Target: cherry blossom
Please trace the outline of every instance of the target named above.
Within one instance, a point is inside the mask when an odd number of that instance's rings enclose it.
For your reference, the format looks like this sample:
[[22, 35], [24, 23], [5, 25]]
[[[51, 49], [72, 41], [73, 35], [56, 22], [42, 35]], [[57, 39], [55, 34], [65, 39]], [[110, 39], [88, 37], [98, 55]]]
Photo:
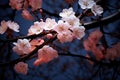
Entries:
[[71, 28], [72, 30], [73, 36], [78, 39], [81, 39], [85, 34], [84, 30], [85, 32], [85, 28], [82, 26], [78, 26], [80, 27], [75, 27]]
[[5, 33], [8, 27], [7, 26], [6, 22], [4, 20], [2, 21], [1, 22], [0, 30], [0, 34], [1, 34]]
[[68, 30], [67, 31], [60, 33], [57, 35], [58, 40], [62, 43], [69, 42], [71, 42], [73, 39], [74, 38], [72, 32]]
[[14, 70], [18, 73], [20, 73], [26, 75], [28, 71], [28, 64], [23, 62], [18, 62], [18, 63], [14, 65]]
[[54, 59], [55, 58], [59, 57], [58, 56], [58, 52], [54, 49], [51, 47], [47, 45], [44, 45], [46, 46], [42, 46], [44, 47], [38, 50], [38, 58], [34, 63], [35, 66], [37, 66], [43, 63], [47, 63]]
[[84, 46], [87, 51], [89, 51], [93, 52], [93, 53], [97, 60], [100, 60], [104, 58], [104, 56], [102, 52], [101, 48], [100, 48], [97, 46], [96, 45], [99, 41], [103, 34], [98, 30], [96, 30], [90, 34], [87, 40], [84, 41]]
[[94, 55], [97, 60], [100, 60], [104, 58], [103, 52], [102, 51], [99, 47], [93, 46], [91, 51], [92, 51]]
[[17, 23], [13, 22], [10, 21], [10, 20], [6, 22], [6, 21], [3, 20], [1, 23], [0, 30], [0, 34], [1, 34], [5, 33], [8, 28], [16, 32], [19, 32], [19, 25]]
[[74, 13], [73, 8], [68, 8], [70, 9], [63, 9], [63, 11], [59, 14], [62, 18], [62, 20], [59, 20], [57, 25], [56, 25], [54, 30], [58, 33], [57, 37], [61, 43], [67, 42], [71, 42], [73, 39], [74, 38], [80, 39], [86, 34], [84, 33], [85, 29], [84, 26], [80, 26], [81, 24], [79, 19], [75, 16], [75, 11]]
[[47, 18], [45, 22], [45, 23], [44, 29], [46, 30], [50, 30], [54, 29], [55, 25], [57, 25], [56, 21], [54, 20], [56, 19], [53, 19]]
[[72, 7], [68, 9], [62, 9], [64, 10], [60, 13], [58, 14], [63, 18], [73, 16], [75, 16], [75, 12], [74, 12]]
[[34, 18], [33, 17], [27, 9], [24, 9], [22, 12], [22, 17], [28, 20], [34, 20]]
[[102, 32], [98, 31], [100, 30], [96, 30], [92, 32], [91, 32], [88, 38], [89, 41], [94, 41], [94, 44], [97, 44], [103, 35]]
[[55, 26], [54, 30], [58, 33], [57, 37], [60, 42], [62, 43], [66, 42], [70, 42], [74, 39], [73, 38], [81, 39], [85, 34], [84, 32], [85, 30], [84, 26], [80, 26], [79, 19], [74, 16], [75, 17], [71, 16], [73, 17], [70, 17], [70, 19], [68, 18], [64, 18], [64, 20], [59, 20], [57, 25]]
[[29, 4], [32, 8], [33, 12], [34, 11], [41, 8], [42, 6], [42, 0], [29, 0]]
[[93, 5], [97, 4], [92, 0], [79, 0], [78, 2], [82, 9], [90, 9], [94, 6]]
[[28, 35], [38, 34], [42, 32], [43, 30], [44, 25], [45, 27], [45, 23], [44, 22], [40, 22], [36, 21], [35, 23], [34, 21], [34, 25], [32, 25], [28, 31]]
[[17, 23], [9, 21], [7, 21], [7, 25], [9, 28], [10, 29], [16, 32], [19, 32], [19, 25]]
[[59, 20], [57, 25], [56, 25], [54, 29], [57, 33], [61, 33], [66, 31], [71, 27], [68, 23], [61, 20]]
[[75, 16], [70, 16], [68, 17], [62, 18], [62, 20], [68, 22], [71, 26], [72, 27], [79, 27], [77, 26], [81, 25], [80, 20]]
[[13, 9], [21, 10], [22, 9], [23, 1], [24, 0], [10, 0], [10, 3], [9, 4], [12, 8]]
[[95, 16], [97, 15], [101, 15], [103, 12], [103, 8], [99, 5], [93, 5], [91, 9], [91, 10]]
[[14, 51], [19, 55], [29, 54], [31, 51], [31, 46], [28, 39], [18, 39], [17, 43], [12, 43], [16, 46], [13, 47], [13, 51]]
[[97, 60], [100, 60], [104, 58], [104, 56], [102, 52], [101, 48], [97, 47], [95, 43], [93, 42], [95, 41], [85, 40], [84, 43], [85, 50], [90, 51], [92, 52]]

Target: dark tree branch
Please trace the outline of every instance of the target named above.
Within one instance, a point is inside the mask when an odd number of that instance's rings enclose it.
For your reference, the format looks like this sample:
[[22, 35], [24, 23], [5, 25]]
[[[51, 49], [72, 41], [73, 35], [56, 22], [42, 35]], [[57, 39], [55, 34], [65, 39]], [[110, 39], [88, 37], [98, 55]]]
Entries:
[[[7, 62], [3, 63], [0, 63], [0, 66], [8, 66], [13, 65], [21, 61], [25, 61], [31, 58], [32, 57], [36, 57], [36, 54], [34, 54], [38, 52], [37, 51], [45, 45], [46, 45], [52, 42], [57, 39], [56, 33], [54, 37], [54, 38], [51, 39], [45, 42], [41, 45], [36, 47], [37, 48], [30, 53], [29, 54], [19, 58], [12, 61]], [[63, 53], [59, 53], [60, 56], [67, 56], [78, 57], [84, 59], [89, 60], [97, 64], [104, 66], [113, 67], [111, 66], [116, 66], [120, 64], [120, 61], [115, 61], [107, 62], [99, 61], [95, 59], [86, 57], [82, 55], [79, 55], [73, 54], [68, 51], [67, 50], [67, 54]]]
[[41, 33], [37, 35], [24, 36], [18, 37], [19, 38], [7, 39], [0, 39], [0, 43], [13, 42], [17, 41], [19, 39], [25, 39], [23, 38], [30, 39], [34, 39], [38, 37], [41, 37], [49, 33], [53, 33], [52, 34], [57, 32], [50, 30], [52, 31], [44, 31]]
[[84, 27], [85, 25], [86, 30], [87, 30], [98, 27], [99, 26], [105, 25], [112, 22], [116, 21], [120, 19], [120, 10], [119, 8], [118, 12], [115, 13], [107, 17], [101, 19], [97, 21], [93, 21], [86, 23], [83, 24]]
[[[120, 15], [119, 17], [120, 13], [120, 9], [119, 8], [118, 12], [115, 13], [107, 17], [100, 19], [102, 20], [88, 22], [83, 24], [83, 26], [84, 26], [86, 30], [92, 29], [97, 27], [103, 25], [116, 21], [120, 19]], [[3, 39], [5, 40], [0, 39], [0, 43], [9, 42], [13, 42], [18, 40], [19, 39], [27, 38], [28, 39], [34, 39], [34, 38], [43, 36], [49, 33], [55, 33], [55, 31], [46, 31], [44, 32], [43, 32], [37, 35], [24, 36], [12, 39]]]
[[21, 61], [24, 61], [28, 59], [36, 53], [37, 53], [37, 51], [45, 45], [46, 45], [52, 42], [56, 39], [57, 39], [56, 34], [55, 34], [53, 38], [48, 40], [41, 45], [36, 47], [32, 52], [27, 55], [24, 56], [14, 60], [8, 62], [2, 63], [0, 63], [0, 66], [7, 66], [5, 67], [12, 65], [13, 65]]

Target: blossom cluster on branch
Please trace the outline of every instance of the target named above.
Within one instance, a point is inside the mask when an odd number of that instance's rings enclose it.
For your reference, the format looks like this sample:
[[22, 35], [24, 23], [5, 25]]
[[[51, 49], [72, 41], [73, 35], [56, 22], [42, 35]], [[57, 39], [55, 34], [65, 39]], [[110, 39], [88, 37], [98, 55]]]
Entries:
[[[33, 35], [37, 35], [42, 33], [46, 31], [55, 31], [55, 34], [53, 34], [49, 33], [44, 35], [44, 37], [38, 37], [29, 39], [23, 38], [25, 39], [18, 39], [16, 43], [15, 41], [13, 44], [14, 45], [13, 50], [15, 52], [21, 57], [21, 56], [28, 55], [39, 47], [37, 46], [43, 45], [40, 49], [38, 49], [37, 54], [38, 58], [35, 60], [33, 64], [36, 66], [39, 66], [40, 64], [47, 63], [54, 59], [58, 57], [59, 54], [57, 53], [60, 53], [51, 46], [45, 43], [45, 41], [46, 37], [48, 40], [54, 38], [53, 36], [56, 35], [57, 40], [61, 43], [71, 42], [75, 39], [81, 40], [85, 35], [85, 28], [82, 24], [84, 23], [80, 21], [79, 17], [76, 16], [74, 11], [72, 7], [71, 7], [67, 9], [63, 9], [63, 11], [59, 13], [59, 15], [61, 18], [61, 19], [57, 21], [54, 19], [50, 18], [46, 18], [46, 20], [40, 19], [39, 20], [41, 21], [35, 21], [33, 25], [32, 24], [28, 30], [28, 32], [27, 36]], [[103, 34], [101, 31], [97, 30], [93, 32], [89, 35], [89, 37], [84, 42], [84, 47], [87, 51], [91, 51], [94, 55], [97, 60], [99, 61], [103, 59], [107, 59], [114, 60], [116, 57], [117, 59], [120, 52], [120, 50], [116, 47], [119, 47], [120, 45], [119, 43], [111, 48], [107, 48], [105, 54], [103, 53], [105, 50], [104, 46], [98, 45], [99, 42]], [[32, 12], [32, 13], [38, 10], [39, 10], [39, 14], [42, 7], [42, 0], [10, 0], [10, 1], [9, 5], [14, 9], [18, 10], [22, 10], [22, 17], [28, 20], [34, 20], [34, 18], [31, 13], [28, 9], [30, 8]], [[96, 16], [100, 16], [103, 12], [103, 8], [99, 5], [98, 6], [94, 0], [78, 0], [78, 3], [82, 10], [88, 10], [90, 9], [92, 13]], [[19, 30], [20, 26], [16, 23], [11, 21], [4, 21], [4, 19], [1, 23], [0, 30], [0, 34], [4, 34], [7, 30], [8, 28], [16, 32], [20, 32]], [[17, 62], [19, 63], [15, 64], [14, 68], [16, 72], [24, 74], [27, 74], [28, 68], [28, 64], [23, 62]], [[66, 0], [66, 2], [69, 1], [69, 0]], [[71, 3], [75, 0], [71, 0], [72, 1]], [[44, 45], [43, 44], [46, 44]], [[115, 52], [112, 52], [113, 51]]]

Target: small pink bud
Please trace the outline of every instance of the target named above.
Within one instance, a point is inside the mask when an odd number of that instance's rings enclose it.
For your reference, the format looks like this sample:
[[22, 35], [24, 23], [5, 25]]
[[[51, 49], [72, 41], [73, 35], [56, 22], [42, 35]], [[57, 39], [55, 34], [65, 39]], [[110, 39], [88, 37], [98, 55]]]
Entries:
[[47, 38], [49, 39], [53, 38], [53, 35], [51, 34], [47, 34]]

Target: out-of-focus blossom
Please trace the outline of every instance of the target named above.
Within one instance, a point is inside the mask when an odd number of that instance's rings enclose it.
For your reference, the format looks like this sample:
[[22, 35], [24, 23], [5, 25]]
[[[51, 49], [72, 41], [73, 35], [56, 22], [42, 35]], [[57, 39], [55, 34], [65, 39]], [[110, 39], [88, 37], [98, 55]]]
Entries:
[[99, 40], [100, 40], [103, 35], [102, 32], [98, 31], [100, 30], [96, 30], [91, 33], [90, 34], [88, 38], [90, 40], [94, 41], [94, 44], [97, 44]]
[[21, 10], [22, 9], [23, 1], [24, 0], [10, 0], [10, 3], [9, 4], [12, 8], [13, 9]]
[[115, 48], [107, 48], [105, 56], [105, 59], [112, 60], [116, 59], [118, 57], [117, 52]]
[[55, 20], [56, 19], [53, 19], [47, 18], [45, 22], [44, 30], [45, 29], [46, 30], [50, 30], [54, 29], [55, 25], [57, 24]]
[[90, 34], [87, 40], [84, 41], [84, 46], [87, 51], [89, 51], [93, 52], [93, 53], [97, 60], [100, 60], [104, 58], [102, 51], [104, 50], [100, 50], [102, 49], [98, 47], [97, 44], [102, 36], [103, 34], [98, 30], [96, 30]]
[[104, 56], [101, 50], [102, 49], [97, 48], [99, 47], [94, 46], [91, 51], [92, 51], [94, 55], [97, 60], [100, 60], [104, 58]]
[[70, 27], [70, 25], [66, 22], [61, 21], [63, 20], [59, 20], [57, 25], [56, 25], [54, 29], [57, 33], [61, 33], [67, 31]]
[[120, 58], [120, 42], [119, 42], [116, 44], [112, 46], [116, 49], [117, 53], [117, 54]]
[[72, 30], [73, 36], [78, 39], [81, 39], [85, 34], [84, 30], [85, 32], [85, 28], [82, 26], [78, 26], [80, 27], [75, 27], [71, 28]]
[[6, 22], [4, 21], [1, 22], [0, 30], [0, 34], [4, 34], [8, 27]]
[[97, 4], [92, 0], [79, 0], [78, 2], [82, 9], [90, 9], [94, 6], [93, 5]]
[[72, 7], [68, 9], [62, 9], [64, 10], [60, 13], [58, 14], [63, 18], [73, 16], [75, 16], [75, 12], [74, 12]]
[[58, 56], [58, 52], [54, 49], [51, 47], [47, 45], [44, 46], [44, 47], [38, 50], [38, 58], [34, 63], [35, 66], [37, 66], [43, 63], [47, 63], [54, 59], [55, 58], [59, 57]]
[[99, 5], [93, 5], [91, 9], [91, 10], [95, 16], [97, 15], [101, 15], [103, 12], [103, 8]]
[[85, 50], [90, 51], [92, 52], [97, 60], [100, 60], [104, 58], [104, 56], [101, 49], [95, 45], [97, 44], [93, 42], [95, 41], [85, 40], [84, 43]]
[[26, 75], [28, 71], [28, 64], [23, 62], [18, 62], [18, 63], [14, 65], [14, 70], [18, 73], [20, 73]]
[[9, 21], [7, 21], [7, 25], [9, 28], [10, 29], [16, 32], [19, 32], [19, 25], [17, 23]]
[[85, 40], [83, 41], [85, 42], [83, 42], [85, 50], [90, 51], [91, 51], [93, 46], [95, 46], [95, 45], [93, 41]]
[[105, 56], [106, 59], [113, 60], [119, 58], [120, 58], [120, 42], [118, 42], [118, 43], [114, 45], [110, 48], [107, 48]]
[[29, 0], [29, 4], [32, 8], [33, 12], [34, 11], [41, 8], [42, 6], [42, 0]]
[[16, 46], [13, 47], [13, 51], [14, 51], [19, 55], [29, 54], [31, 51], [31, 46], [28, 39], [18, 39], [17, 43], [12, 43]]
[[34, 25], [32, 25], [28, 31], [28, 35], [38, 34], [42, 32], [43, 30], [44, 25], [45, 27], [45, 23], [44, 22], [40, 22], [36, 21], [35, 23], [34, 21]]
[[58, 40], [62, 43], [69, 42], [71, 42], [73, 39], [74, 38], [71, 31], [67, 30], [67, 31], [60, 33], [57, 35]]
[[33, 17], [27, 9], [24, 9], [22, 12], [22, 17], [28, 20], [34, 20], [34, 18]]
[[[90, 60], [87, 59], [88, 63], [89, 62], [92, 66], [94, 62]], [[90, 55], [88, 54], [87, 53], [85, 57], [90, 58]]]

